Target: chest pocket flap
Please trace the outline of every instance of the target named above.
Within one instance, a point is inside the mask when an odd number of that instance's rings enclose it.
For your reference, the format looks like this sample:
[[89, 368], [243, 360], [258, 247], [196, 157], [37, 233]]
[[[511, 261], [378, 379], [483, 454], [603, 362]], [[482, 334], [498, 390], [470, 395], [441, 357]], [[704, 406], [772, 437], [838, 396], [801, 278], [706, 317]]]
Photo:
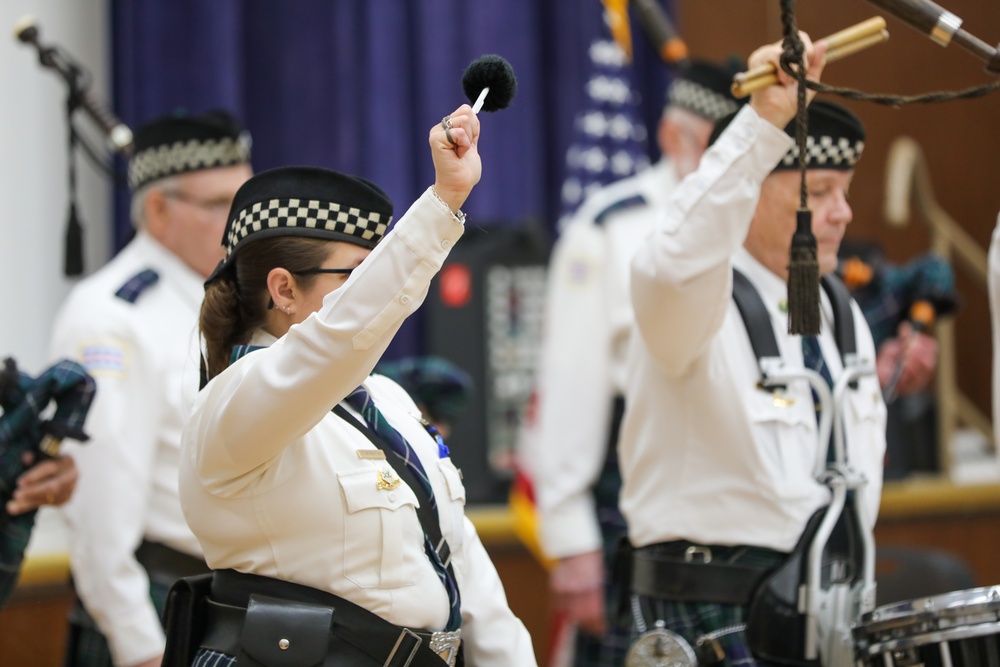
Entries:
[[439, 468], [446, 481], [451, 500], [465, 504], [466, 498], [466, 491], [461, 478], [461, 474], [450, 458], [438, 459]]
[[392, 468], [386, 464], [363, 470], [337, 473], [344, 494], [346, 506], [349, 513], [353, 514], [362, 510], [375, 508], [395, 510], [405, 505], [420, 506], [416, 496], [410, 487], [403, 482]]

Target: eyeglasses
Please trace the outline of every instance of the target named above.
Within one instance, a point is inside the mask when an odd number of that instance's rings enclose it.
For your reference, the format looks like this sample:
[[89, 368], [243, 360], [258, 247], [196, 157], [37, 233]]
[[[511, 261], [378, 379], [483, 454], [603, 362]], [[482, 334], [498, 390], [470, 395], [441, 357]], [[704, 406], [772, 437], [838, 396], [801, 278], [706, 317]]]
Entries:
[[231, 205], [231, 200], [227, 199], [204, 199], [196, 197], [179, 190], [164, 190], [163, 195], [167, 197], [196, 207], [215, 217], [227, 217]]
[[314, 268], [291, 272], [298, 275], [329, 274], [338, 274], [349, 275], [353, 272], [354, 268], [323, 268]]
[[[354, 268], [328, 268], [318, 267], [316, 268], [307, 269], [296, 271], [290, 272], [297, 275], [333, 274], [349, 275], [353, 272]], [[271, 311], [274, 307], [273, 298], [269, 298], [267, 309]]]

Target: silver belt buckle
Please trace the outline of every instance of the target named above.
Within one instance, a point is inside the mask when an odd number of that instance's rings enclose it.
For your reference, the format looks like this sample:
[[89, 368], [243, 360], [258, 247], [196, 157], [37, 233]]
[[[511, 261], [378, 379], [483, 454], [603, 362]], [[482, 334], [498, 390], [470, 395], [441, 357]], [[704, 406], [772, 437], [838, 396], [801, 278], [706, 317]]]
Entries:
[[461, 642], [461, 629], [448, 632], [444, 631], [432, 632], [429, 645], [430, 650], [436, 654], [450, 667], [455, 666]]

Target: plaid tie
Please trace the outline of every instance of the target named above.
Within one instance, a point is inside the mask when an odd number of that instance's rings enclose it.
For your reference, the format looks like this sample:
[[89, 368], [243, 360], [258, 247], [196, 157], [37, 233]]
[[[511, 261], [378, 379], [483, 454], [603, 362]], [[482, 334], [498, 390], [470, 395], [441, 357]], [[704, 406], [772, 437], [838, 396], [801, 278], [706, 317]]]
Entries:
[[[802, 343], [804, 366], [819, 373], [832, 390], [833, 380], [819, 344], [818, 336], [802, 336]], [[815, 390], [811, 389], [817, 423], [819, 423], [821, 406], [819, 396]], [[831, 431], [831, 440], [828, 445], [827, 458], [828, 463], [833, 462], [834, 450], [832, 443], [833, 435]]]
[[[436, 512], [438, 507], [426, 472], [415, 452], [402, 435], [392, 427], [377, 408], [364, 387], [359, 387], [344, 400], [361, 415], [370, 429], [389, 445], [395, 455], [417, 478], [430, 502], [431, 508]], [[450, 613], [446, 630], [453, 631], [461, 627], [460, 598], [458, 588], [451, 571], [444, 563], [425, 531], [424, 540], [425, 551], [447, 591], [450, 604]]]
[[[802, 343], [804, 362], [805, 367], [813, 370], [819, 373], [832, 389], [833, 381], [819, 344], [818, 336], [802, 336]], [[818, 404], [818, 395], [813, 393], [814, 402]]]

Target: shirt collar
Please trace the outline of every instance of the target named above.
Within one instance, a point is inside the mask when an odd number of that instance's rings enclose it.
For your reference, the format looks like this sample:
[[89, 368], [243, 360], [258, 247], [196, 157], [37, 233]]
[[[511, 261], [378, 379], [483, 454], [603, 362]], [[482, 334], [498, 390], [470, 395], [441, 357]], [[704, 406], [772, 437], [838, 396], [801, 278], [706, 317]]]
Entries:
[[[733, 257], [733, 265], [748, 277], [758, 291], [767, 309], [776, 322], [780, 322], [781, 330], [787, 330], [787, 283], [762, 264], [747, 251], [745, 247], [741, 247]], [[832, 307], [824, 289], [820, 289], [821, 318], [825, 329], [829, 329], [832, 319]]]
[[204, 294], [204, 278], [197, 273], [145, 231], [138, 231], [133, 241], [149, 261], [153, 269], [160, 273], [165, 282], [177, 290], [187, 302], [193, 305], [196, 309], [200, 307]]

